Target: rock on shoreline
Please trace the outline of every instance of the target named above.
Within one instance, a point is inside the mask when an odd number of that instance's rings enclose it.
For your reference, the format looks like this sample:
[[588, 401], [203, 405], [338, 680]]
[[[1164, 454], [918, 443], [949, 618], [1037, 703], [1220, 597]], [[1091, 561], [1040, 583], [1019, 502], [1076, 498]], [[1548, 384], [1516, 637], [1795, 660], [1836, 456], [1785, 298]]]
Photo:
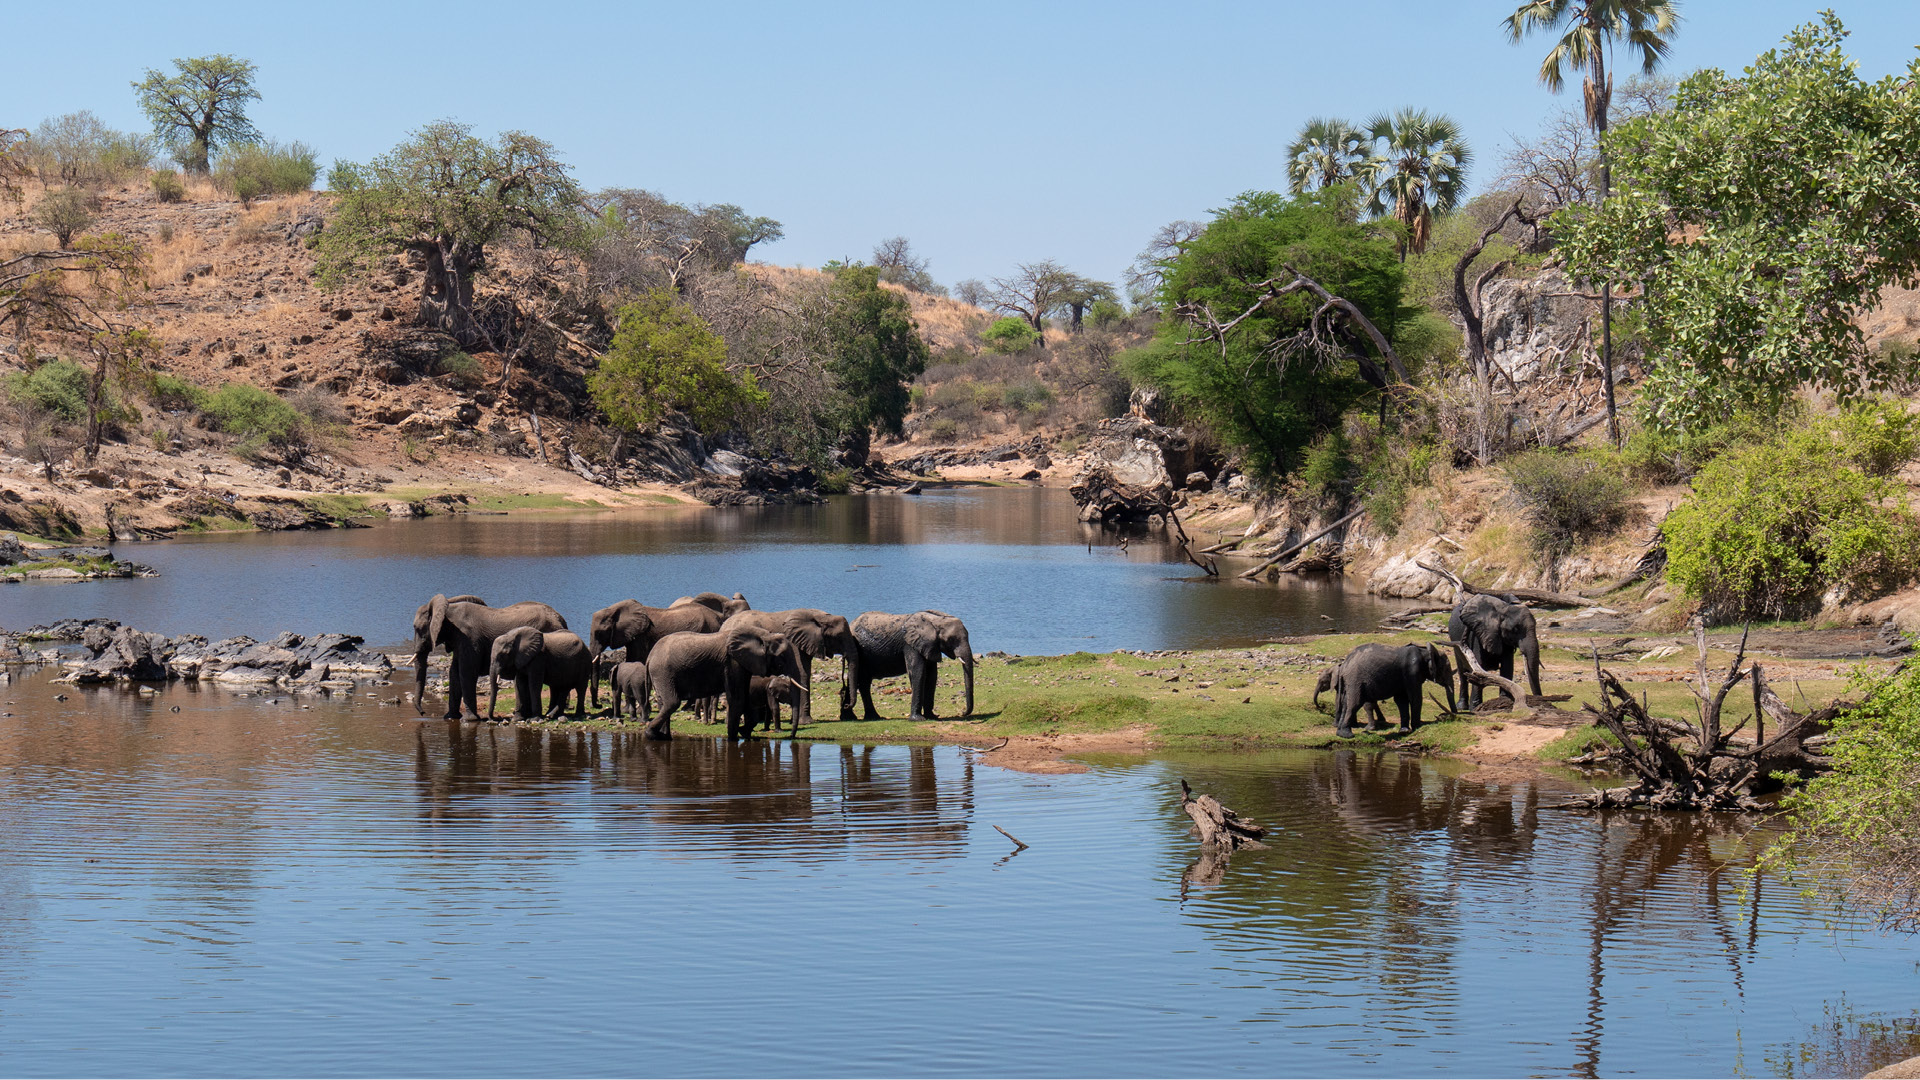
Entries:
[[[354, 684], [352, 676], [386, 678], [394, 668], [388, 656], [363, 649], [360, 636], [330, 633], [309, 637], [289, 632], [262, 643], [244, 635], [211, 643], [201, 635], [168, 636], [124, 626], [112, 619], [70, 619], [26, 630], [17, 639], [80, 642], [91, 656], [67, 662], [61, 681], [82, 684], [183, 680], [282, 686], [290, 689], [345, 688]], [[25, 656], [13, 636], [0, 634], [0, 660], [26, 661], [51, 659]]]

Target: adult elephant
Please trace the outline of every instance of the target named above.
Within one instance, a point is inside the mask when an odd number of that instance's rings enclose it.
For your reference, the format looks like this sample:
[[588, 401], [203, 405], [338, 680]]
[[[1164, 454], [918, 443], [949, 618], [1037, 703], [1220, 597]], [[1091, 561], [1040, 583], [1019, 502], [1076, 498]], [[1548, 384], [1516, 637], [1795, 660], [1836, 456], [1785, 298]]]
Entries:
[[1449, 617], [1448, 634], [1456, 653], [1460, 678], [1462, 703], [1471, 711], [1481, 703], [1484, 688], [1467, 678], [1472, 669], [1466, 660], [1469, 656], [1484, 670], [1497, 673], [1510, 681], [1514, 674], [1514, 655], [1517, 649], [1525, 659], [1528, 684], [1533, 695], [1542, 695], [1539, 671], [1539, 644], [1534, 614], [1525, 605], [1488, 594], [1469, 594], [1455, 603]]
[[1444, 687], [1450, 712], [1456, 707], [1450, 666], [1445, 655], [1436, 644], [1392, 646], [1369, 642], [1354, 649], [1338, 666], [1334, 677], [1336, 735], [1341, 738], [1353, 738], [1352, 723], [1364, 706], [1391, 698], [1399, 710], [1401, 735], [1411, 733], [1421, 720], [1423, 683], [1430, 681]]
[[[494, 718], [499, 678], [513, 678], [516, 696], [515, 718], [522, 719], [562, 715], [569, 693], [575, 696], [576, 715], [585, 715], [589, 674], [593, 662], [583, 641], [575, 634], [567, 631], [545, 632], [521, 626], [496, 637], [490, 652], [491, 683], [487, 716]], [[542, 688], [551, 690], [550, 704], [544, 712], [541, 707]]]
[[[745, 625], [709, 633], [680, 632], [664, 636], [654, 645], [645, 662], [659, 709], [644, 729], [647, 738], [669, 739], [672, 714], [682, 703], [727, 695], [727, 737], [740, 738], [752, 733], [748, 715], [752, 677], [784, 675], [797, 684], [802, 677], [798, 652], [784, 635]], [[808, 722], [807, 705], [803, 696], [796, 705], [796, 724]]]
[[670, 606], [676, 607], [691, 604], [695, 604], [709, 608], [720, 614], [723, 620], [750, 608], [750, 604], [741, 593], [737, 591], [730, 597], [709, 591], [690, 596], [677, 598]]
[[[592, 656], [597, 660], [606, 649], [626, 648], [628, 659], [644, 662], [657, 642], [669, 634], [681, 632], [712, 633], [720, 628], [723, 618], [718, 611], [706, 605], [697, 603], [679, 604], [666, 608], [656, 608], [628, 599], [597, 611], [591, 616], [588, 643]], [[599, 702], [600, 665], [595, 663], [591, 684], [592, 703], [597, 707]]]
[[416, 660], [416, 705], [419, 715], [425, 715], [424, 700], [429, 656], [435, 647], [444, 647], [450, 655], [447, 719], [459, 719], [464, 713], [477, 719], [477, 682], [481, 673], [487, 669], [494, 640], [506, 631], [523, 626], [546, 632], [567, 630], [567, 622], [555, 609], [543, 603], [527, 601], [500, 608], [490, 608], [476, 597], [437, 595], [417, 609], [413, 624]]
[[925, 610], [906, 614], [866, 612], [855, 619], [852, 626], [858, 649], [858, 660], [850, 674], [862, 702], [867, 720], [880, 719], [871, 699], [872, 681], [907, 674], [911, 689], [910, 720], [933, 719], [938, 664], [942, 656], [958, 660], [962, 664], [964, 684], [964, 716], [971, 716], [974, 706], [974, 660], [966, 628], [960, 619], [939, 611]]
[[849, 621], [844, 617], [816, 609], [790, 609], [785, 611], [743, 611], [729, 617], [723, 626], [750, 625], [765, 631], [784, 634], [799, 652], [805, 678], [801, 685], [811, 702], [811, 665], [815, 658], [838, 656], [845, 658], [850, 685], [858, 670], [858, 647]]

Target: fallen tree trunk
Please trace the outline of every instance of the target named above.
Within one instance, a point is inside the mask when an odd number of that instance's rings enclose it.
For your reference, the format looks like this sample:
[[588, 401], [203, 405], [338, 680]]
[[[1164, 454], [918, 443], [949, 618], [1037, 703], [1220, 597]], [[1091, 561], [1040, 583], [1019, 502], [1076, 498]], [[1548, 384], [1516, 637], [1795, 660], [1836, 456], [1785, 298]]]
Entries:
[[1609, 614], [1618, 614], [1611, 609], [1607, 609], [1596, 600], [1578, 595], [1523, 588], [1500, 590], [1479, 587], [1467, 582], [1452, 572], [1443, 567], [1416, 560], [1415, 566], [1446, 578], [1462, 593], [1492, 595], [1530, 604], [1573, 608], [1596, 607]]
[[1194, 796], [1185, 779], [1181, 781], [1183, 794], [1182, 809], [1192, 820], [1203, 847], [1216, 848], [1229, 852], [1249, 847], [1258, 847], [1260, 838], [1266, 834], [1265, 828], [1251, 822], [1207, 795]]
[[1365, 512], [1364, 506], [1357, 509], [1296, 544], [1267, 559], [1251, 569], [1240, 574], [1241, 578], [1253, 578], [1316, 542], [1350, 522]]

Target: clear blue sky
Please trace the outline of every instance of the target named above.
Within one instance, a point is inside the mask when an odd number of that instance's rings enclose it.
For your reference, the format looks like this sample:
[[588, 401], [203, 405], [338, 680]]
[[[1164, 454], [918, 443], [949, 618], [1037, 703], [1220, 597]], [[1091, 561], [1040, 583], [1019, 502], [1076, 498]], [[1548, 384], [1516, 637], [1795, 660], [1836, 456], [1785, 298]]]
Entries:
[[[760, 4], [522, 3], [147, 3], [8, 4], [8, 58], [0, 70], [0, 126], [30, 126], [51, 115], [90, 108], [115, 127], [144, 128], [127, 83], [172, 58], [227, 51], [258, 63], [263, 97], [251, 113], [267, 135], [309, 143], [324, 161], [373, 157], [428, 120], [454, 117], [487, 134], [516, 127], [553, 141], [583, 185], [649, 187], [681, 202], [731, 202], [786, 223], [786, 240], [754, 250], [754, 257], [792, 265], [866, 256], [883, 236], [908, 235], [941, 282], [1003, 274], [1016, 262], [1053, 257], [1090, 276], [1115, 279], [1160, 223], [1203, 214], [1244, 189], [1284, 187], [1284, 148], [1306, 118], [1327, 113], [1355, 119], [1410, 103], [1452, 114], [1490, 177], [1511, 134], [1530, 134], [1556, 101], [1535, 80], [1544, 40], [1508, 45], [1498, 24], [1518, 0], [1181, 3]], [[1920, 43], [1920, 5], [1913, 0], [1682, 0], [1683, 24], [1669, 69], [1740, 68], [1829, 1], [1852, 30], [1851, 50], [1871, 79], [1904, 68]]]

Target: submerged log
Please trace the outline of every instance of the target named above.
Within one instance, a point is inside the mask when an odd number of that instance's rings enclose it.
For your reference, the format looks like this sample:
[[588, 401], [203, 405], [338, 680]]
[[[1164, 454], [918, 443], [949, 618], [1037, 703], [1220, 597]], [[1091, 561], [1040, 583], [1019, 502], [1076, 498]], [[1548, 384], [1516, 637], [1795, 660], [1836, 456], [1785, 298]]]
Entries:
[[1212, 797], [1205, 795], [1195, 796], [1184, 778], [1182, 782], [1183, 799], [1182, 809], [1192, 820], [1203, 847], [1220, 849], [1229, 852], [1245, 848], [1262, 846], [1257, 841], [1266, 834], [1266, 829], [1225, 807]]

